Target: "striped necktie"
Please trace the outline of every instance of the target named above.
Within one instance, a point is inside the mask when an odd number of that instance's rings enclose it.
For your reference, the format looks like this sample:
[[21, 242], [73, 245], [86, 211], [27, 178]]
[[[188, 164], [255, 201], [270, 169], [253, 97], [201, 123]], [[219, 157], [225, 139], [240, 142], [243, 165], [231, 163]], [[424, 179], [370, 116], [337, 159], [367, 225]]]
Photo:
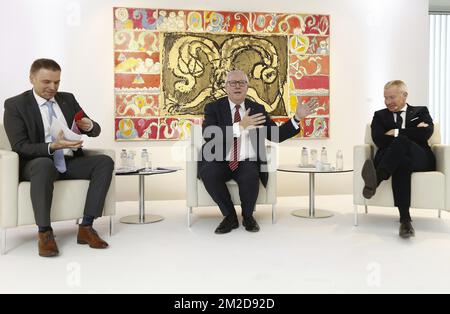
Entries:
[[[234, 137], [233, 140], [233, 145], [231, 153], [231, 158], [229, 162], [229, 168], [230, 166], [231, 171], [235, 171], [238, 167], [239, 163], [240, 147], [240, 137]], [[241, 118], [239, 110], [240, 110], [240, 105], [235, 105], [234, 123], [242, 121], [241, 120]]]

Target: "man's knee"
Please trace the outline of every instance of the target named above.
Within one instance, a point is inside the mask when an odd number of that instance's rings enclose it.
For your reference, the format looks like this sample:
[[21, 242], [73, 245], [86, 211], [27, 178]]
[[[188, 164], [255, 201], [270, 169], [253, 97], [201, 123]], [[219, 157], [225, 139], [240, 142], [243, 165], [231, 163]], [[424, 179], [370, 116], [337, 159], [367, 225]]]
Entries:
[[411, 176], [412, 170], [412, 163], [410, 158], [405, 158], [402, 158], [396, 170], [393, 174], [393, 176], [407, 176], [407, 175]]
[[407, 145], [409, 142], [410, 141], [408, 137], [404, 135], [397, 135], [399, 136], [395, 137], [392, 143], [394, 145]]
[[106, 155], [98, 155], [94, 157], [97, 159], [97, 165], [101, 166], [103, 168], [108, 170], [113, 171], [114, 167], [114, 162], [112, 158], [110, 156]]
[[241, 170], [243, 170], [242, 176], [246, 181], [251, 182], [258, 182], [259, 180], [259, 169], [256, 165], [250, 164], [246, 164], [248, 165], [242, 165], [246, 168]]
[[222, 179], [224, 178], [224, 174], [222, 168], [218, 166], [211, 163], [207, 163], [202, 169], [199, 174], [200, 174], [200, 178], [205, 182], [217, 181]]
[[41, 158], [37, 158], [33, 160], [30, 169], [31, 176], [33, 176], [41, 174], [52, 175], [56, 175], [57, 173], [53, 160], [49, 158], [43, 157]]
[[256, 175], [252, 173], [253, 174], [248, 174], [242, 178], [242, 182], [246, 185], [253, 186], [259, 186], [259, 183], [260, 179], [258, 174], [256, 174]]

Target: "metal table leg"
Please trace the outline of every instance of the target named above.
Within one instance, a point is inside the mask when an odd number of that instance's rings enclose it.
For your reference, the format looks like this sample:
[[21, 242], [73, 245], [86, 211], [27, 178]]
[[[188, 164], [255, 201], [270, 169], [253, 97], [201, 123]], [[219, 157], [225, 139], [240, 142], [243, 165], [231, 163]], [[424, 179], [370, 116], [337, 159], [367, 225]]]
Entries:
[[157, 215], [145, 214], [145, 175], [139, 175], [139, 215], [133, 215], [124, 217], [120, 219], [120, 222], [128, 224], [145, 224], [152, 223], [160, 221], [164, 219], [164, 217]]
[[304, 218], [316, 219], [317, 218], [327, 218], [333, 216], [333, 213], [329, 211], [315, 209], [315, 173], [309, 173], [309, 209], [304, 209], [296, 210], [292, 211], [292, 215]]

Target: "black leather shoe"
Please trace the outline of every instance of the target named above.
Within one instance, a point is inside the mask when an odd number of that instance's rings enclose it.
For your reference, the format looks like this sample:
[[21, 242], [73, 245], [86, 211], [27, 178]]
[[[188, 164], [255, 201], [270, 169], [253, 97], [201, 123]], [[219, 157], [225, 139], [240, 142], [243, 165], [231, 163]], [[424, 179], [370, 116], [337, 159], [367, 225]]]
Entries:
[[217, 234], [223, 234], [231, 232], [234, 229], [238, 228], [239, 224], [237, 217], [238, 216], [232, 215], [227, 215], [229, 216], [225, 216], [225, 217], [216, 229], [215, 232]]
[[261, 229], [260, 228], [253, 216], [249, 216], [245, 217], [244, 215], [243, 220], [243, 225], [247, 231], [252, 232], [257, 232]]
[[399, 232], [399, 236], [404, 239], [407, 239], [415, 236], [415, 231], [411, 223], [412, 222], [404, 222], [400, 224]]
[[377, 187], [377, 176], [375, 167], [372, 160], [369, 159], [365, 161], [365, 162], [362, 169], [362, 177], [364, 181], [365, 185], [364, 189], [363, 190], [363, 194], [364, 198], [369, 199], [373, 197], [373, 195], [375, 195]]

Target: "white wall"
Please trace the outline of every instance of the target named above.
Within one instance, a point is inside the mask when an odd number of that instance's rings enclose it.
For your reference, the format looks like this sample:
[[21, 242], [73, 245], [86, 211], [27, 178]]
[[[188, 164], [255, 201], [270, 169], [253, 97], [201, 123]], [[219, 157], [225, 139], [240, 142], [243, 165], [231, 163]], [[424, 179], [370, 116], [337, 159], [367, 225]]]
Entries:
[[[114, 141], [113, 56], [113, 6], [200, 9], [236, 11], [290, 12], [326, 14], [331, 15], [331, 139], [322, 141], [291, 141], [281, 144], [280, 163], [296, 163], [300, 160], [300, 146], [316, 147], [327, 146], [332, 160], [337, 149], [343, 149], [345, 164], [351, 167], [353, 145], [362, 143], [365, 124], [370, 121], [374, 110], [383, 108], [383, 84], [390, 79], [404, 79], [410, 87], [410, 104], [427, 104], [428, 68], [428, 0], [313, 0], [295, 1], [285, 0], [273, 1], [261, 0], [257, 2], [237, 0], [218, 1], [184, 0], [124, 1], [100, 0], [16, 0], [3, 3], [4, 17], [0, 20], [2, 73], [0, 77], [0, 102], [31, 87], [27, 77], [30, 64], [36, 58], [47, 57], [56, 59], [63, 68], [61, 90], [73, 92], [84, 109], [101, 124], [104, 133], [98, 138], [86, 140], [85, 147], [120, 148], [142, 148], [144, 143], [123, 143]], [[183, 199], [185, 195], [185, 172], [147, 178], [147, 199]], [[320, 175], [316, 177], [317, 190], [319, 194], [351, 193], [352, 178], [351, 174], [339, 175]], [[278, 173], [279, 196], [292, 195], [305, 195], [307, 191], [307, 175]], [[183, 161], [170, 158], [173, 142], [149, 142], [144, 145], [150, 148], [156, 165], [172, 165], [183, 166]], [[117, 179], [118, 200], [137, 200], [137, 178], [121, 178]], [[3, 117], [3, 106], [0, 106], [0, 116]]]

